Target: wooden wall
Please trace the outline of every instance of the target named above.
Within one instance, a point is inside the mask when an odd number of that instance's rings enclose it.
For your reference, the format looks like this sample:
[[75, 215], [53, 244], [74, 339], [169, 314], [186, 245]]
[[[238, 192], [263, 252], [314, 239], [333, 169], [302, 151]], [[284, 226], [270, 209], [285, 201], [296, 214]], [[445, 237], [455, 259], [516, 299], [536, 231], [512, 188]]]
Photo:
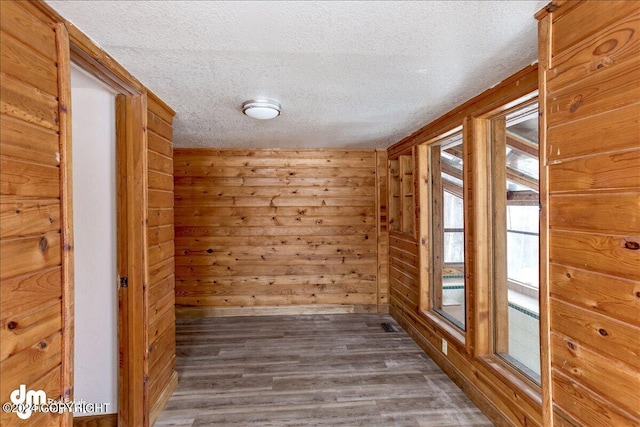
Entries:
[[[68, 359], [65, 355], [65, 340], [70, 339], [69, 320], [63, 316], [66, 293], [62, 228], [65, 197], [62, 185], [61, 156], [65, 146], [64, 122], [61, 118], [64, 105], [60, 104], [59, 71], [56, 64], [61, 58], [56, 45], [56, 22], [28, 3], [1, 1], [0, 6], [0, 121], [1, 130], [0, 147], [0, 210], [1, 214], [0, 273], [1, 369], [0, 402], [10, 402], [9, 394], [21, 384], [28, 384], [30, 388], [44, 390], [48, 397], [56, 399], [70, 391]], [[32, 425], [44, 426], [57, 425], [62, 421], [59, 415], [34, 413], [29, 420]], [[15, 414], [1, 411], [0, 422], [3, 426], [24, 425]]]
[[584, 2], [559, 2], [540, 18], [541, 104], [544, 108], [546, 139], [541, 140], [546, 157], [549, 193], [549, 225], [550, 339], [552, 392], [556, 425], [571, 423], [595, 426], [640, 425], [640, 3], [628, 1]]
[[148, 388], [151, 425], [155, 421], [177, 384], [177, 374], [175, 370], [175, 277], [173, 204], [173, 166], [172, 125], [174, 112], [153, 94], [148, 92], [148, 112], [147, 116], [148, 140], [147, 152], [148, 156], [148, 212], [147, 233], [149, 281], [148, 310], [148, 371], [149, 379]]
[[378, 300], [377, 282], [378, 218], [376, 211], [376, 152], [371, 150], [239, 150], [175, 149], [176, 298], [177, 316], [188, 316], [290, 313], [376, 311]]
[[[480, 278], [490, 267], [475, 260], [474, 245], [481, 240], [478, 229], [473, 220], [479, 213], [481, 201], [475, 200], [476, 189], [472, 187], [474, 180], [467, 179], [473, 172], [471, 165], [486, 166], [465, 152], [465, 197], [467, 201], [465, 243], [468, 258], [466, 275], [467, 329], [465, 334], [424, 311], [428, 309], [424, 287], [428, 287], [428, 249], [429, 245], [428, 226], [420, 214], [421, 209], [428, 209], [428, 198], [416, 183], [428, 180], [427, 166], [420, 163], [422, 158], [416, 154], [425, 148], [422, 144], [465, 123], [466, 139], [474, 137], [474, 118], [483, 117], [510, 102], [533, 97], [537, 88], [537, 65], [532, 65], [464, 104], [389, 148], [388, 157], [390, 162], [408, 155], [413, 161], [413, 172], [409, 171], [402, 178], [412, 176], [415, 183], [403, 191], [415, 194], [416, 207], [407, 203], [395, 214], [417, 227], [401, 227], [389, 233], [389, 312], [427, 353], [497, 425], [543, 426], [540, 393], [535, 393], [535, 386], [522, 387], [525, 381], [499, 366], [488, 352], [487, 311], [477, 314], [474, 304], [479, 304], [488, 288], [481, 291]], [[444, 338], [448, 343], [447, 356], [440, 350]], [[471, 147], [481, 144], [471, 142]]]
[[[51, 399], [73, 396], [73, 240], [70, 143], [70, 64], [72, 54], [81, 55], [80, 64], [103, 80], [124, 87], [128, 99], [118, 111], [119, 127], [127, 130], [118, 149], [130, 152], [126, 160], [119, 159], [119, 173], [128, 190], [139, 190], [138, 204], [123, 202], [127, 212], [122, 217], [136, 218], [118, 229], [127, 229], [127, 238], [119, 243], [120, 273], [129, 268], [129, 295], [141, 295], [140, 303], [124, 316], [135, 332], [128, 331], [135, 361], [129, 360], [132, 376], [118, 378], [121, 385], [129, 381], [129, 390], [120, 413], [132, 425], [147, 425], [154, 421], [176, 385], [174, 310], [172, 117], [174, 112], [75, 27], [41, 2], [1, 1], [0, 6], [0, 282], [0, 368], [0, 402], [8, 402], [11, 391], [23, 383], [30, 389], [43, 389]], [[25, 424], [14, 414], [1, 412], [1, 425], [71, 425], [71, 417], [37, 412]], [[142, 228], [139, 234], [129, 233]]]

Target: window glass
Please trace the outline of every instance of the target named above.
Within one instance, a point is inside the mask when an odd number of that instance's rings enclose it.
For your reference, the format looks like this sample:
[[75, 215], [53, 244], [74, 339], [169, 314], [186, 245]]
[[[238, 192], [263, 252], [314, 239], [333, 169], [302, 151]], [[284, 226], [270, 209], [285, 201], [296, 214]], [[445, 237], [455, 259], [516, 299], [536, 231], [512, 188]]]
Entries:
[[533, 104], [492, 121], [491, 157], [493, 205], [493, 279], [492, 283], [494, 351], [503, 360], [539, 383], [540, 376], [539, 323], [539, 195], [538, 124], [537, 105]]
[[539, 206], [507, 206], [507, 272], [508, 280], [518, 282], [537, 289], [539, 284], [539, 237], [538, 233], [539, 213]]
[[[444, 261], [445, 265], [455, 263], [464, 263], [464, 234], [463, 199], [448, 192], [445, 190], [443, 194], [444, 198]], [[460, 180], [460, 187], [462, 183]]]
[[429, 160], [431, 175], [431, 204], [432, 268], [431, 281], [432, 309], [459, 328], [464, 331], [466, 312], [464, 271], [465, 272], [464, 224], [462, 131], [429, 146]]

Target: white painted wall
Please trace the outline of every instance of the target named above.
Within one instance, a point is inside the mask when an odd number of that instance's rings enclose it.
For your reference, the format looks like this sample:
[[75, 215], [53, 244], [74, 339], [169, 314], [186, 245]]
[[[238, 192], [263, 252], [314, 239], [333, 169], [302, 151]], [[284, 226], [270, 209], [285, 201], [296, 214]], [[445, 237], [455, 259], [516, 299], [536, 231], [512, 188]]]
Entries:
[[[117, 413], [117, 376], [118, 372], [117, 313], [118, 308], [117, 289], [116, 180], [115, 129], [115, 95], [105, 85], [74, 66], [71, 73], [72, 94], [73, 217], [74, 227], [75, 307], [74, 400], [83, 400], [90, 403], [110, 403], [107, 413]], [[74, 414], [80, 416], [89, 414]]]

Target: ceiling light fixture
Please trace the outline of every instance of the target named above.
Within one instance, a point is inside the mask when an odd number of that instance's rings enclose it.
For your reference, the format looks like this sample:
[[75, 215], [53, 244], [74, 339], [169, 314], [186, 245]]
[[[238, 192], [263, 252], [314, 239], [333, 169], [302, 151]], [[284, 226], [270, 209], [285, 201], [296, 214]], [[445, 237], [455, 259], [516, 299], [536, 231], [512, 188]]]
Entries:
[[242, 110], [245, 115], [257, 119], [263, 120], [272, 119], [280, 115], [281, 105], [276, 101], [261, 99], [246, 100], [242, 105]]

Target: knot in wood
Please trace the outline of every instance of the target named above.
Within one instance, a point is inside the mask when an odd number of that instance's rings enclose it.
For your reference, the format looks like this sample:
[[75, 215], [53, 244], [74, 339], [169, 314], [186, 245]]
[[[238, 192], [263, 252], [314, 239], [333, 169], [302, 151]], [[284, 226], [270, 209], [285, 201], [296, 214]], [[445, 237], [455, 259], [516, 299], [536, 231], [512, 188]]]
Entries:
[[635, 250], [639, 250], [640, 248], [640, 243], [633, 241], [625, 241], [625, 247], [626, 249]]
[[618, 40], [614, 39], [610, 39], [605, 41], [599, 45], [594, 49], [593, 54], [599, 56], [599, 55], [603, 55], [608, 53], [615, 49], [618, 44]]
[[582, 96], [577, 96], [574, 100], [570, 105], [569, 108], [569, 112], [573, 113], [579, 109], [583, 103]]
[[48, 248], [48, 241], [45, 236], [40, 239], [39, 246], [39, 248], [41, 252], [45, 252]]

